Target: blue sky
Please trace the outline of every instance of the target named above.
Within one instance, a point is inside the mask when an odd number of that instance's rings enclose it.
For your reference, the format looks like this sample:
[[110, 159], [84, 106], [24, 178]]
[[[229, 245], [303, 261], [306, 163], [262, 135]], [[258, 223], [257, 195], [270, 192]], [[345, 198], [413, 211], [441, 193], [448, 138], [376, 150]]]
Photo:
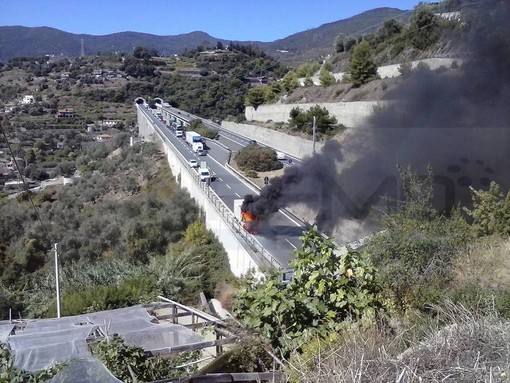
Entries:
[[19, 25], [32, 27], [37, 26], [47, 26], [73, 33], [99, 35], [128, 31], [144, 32], [159, 35], [174, 35], [198, 31], [203, 31], [216, 38], [245, 41], [272, 41], [331, 22], [344, 19], [370, 9], [381, 7], [391, 7], [403, 9], [412, 9], [420, 1], [412, 0], [250, 0], [163, 0], [157, 1], [129, 0], [0, 0], [0, 25], [5, 26]]

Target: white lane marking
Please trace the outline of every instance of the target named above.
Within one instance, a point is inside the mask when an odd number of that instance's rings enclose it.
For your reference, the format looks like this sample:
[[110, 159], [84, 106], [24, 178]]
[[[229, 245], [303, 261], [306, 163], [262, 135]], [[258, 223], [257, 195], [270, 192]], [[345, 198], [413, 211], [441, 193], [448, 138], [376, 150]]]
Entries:
[[230, 189], [232, 189], [230, 185], [228, 184], [224, 184]]
[[[301, 225], [300, 223], [295, 220], [288, 214], [282, 209], [280, 209], [279, 212], [292, 222], [297, 226], [300, 227]], [[307, 222], [305, 221], [303, 220], [303, 222]]]
[[236, 192], [235, 194], [240, 198], [242, 197]]
[[242, 146], [243, 146], [243, 143], [236, 140], [237, 139], [231, 138], [233, 137], [238, 138], [235, 136], [230, 137], [223, 135], [222, 136], [222, 137], [227, 139], [233, 142]]
[[[216, 178], [220, 181], [222, 181], [224, 180], [220, 177]], [[227, 184], [227, 186], [228, 186], [228, 185]], [[230, 186], [229, 185], [229, 187], [230, 187]]]
[[289, 239], [285, 239], [285, 241], [287, 241], [294, 249], [298, 249], [297, 248], [292, 242], [291, 243]]

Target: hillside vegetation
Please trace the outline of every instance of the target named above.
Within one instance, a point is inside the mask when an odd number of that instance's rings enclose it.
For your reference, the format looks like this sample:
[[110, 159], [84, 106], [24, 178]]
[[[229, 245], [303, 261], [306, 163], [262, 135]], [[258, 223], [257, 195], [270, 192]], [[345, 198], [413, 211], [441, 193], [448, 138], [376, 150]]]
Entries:
[[[481, 25], [442, 21], [434, 15], [436, 5], [417, 8], [410, 17], [410, 23], [388, 22], [370, 36], [337, 39], [338, 52], [329, 60], [305, 64], [292, 70], [253, 47], [235, 46], [198, 47], [179, 57], [160, 57], [154, 49], [140, 46], [130, 55], [107, 55], [55, 62], [34, 58], [15, 58], [1, 68], [2, 104], [9, 103], [29, 92], [37, 98], [33, 104], [15, 106], [0, 122], [10, 144], [5, 151], [26, 161], [25, 175], [41, 179], [56, 175], [75, 175], [74, 185], [0, 199], [0, 311], [5, 319], [10, 307], [16, 317], [54, 316], [53, 245], [58, 242], [62, 265], [63, 312], [67, 315], [148, 302], [160, 293], [185, 303], [195, 303], [199, 290], [213, 298], [230, 282], [234, 290], [230, 306], [240, 341], [216, 369], [231, 372], [283, 370], [290, 382], [508, 382], [509, 364], [510, 285], [508, 256], [510, 245], [510, 192], [489, 179], [488, 173], [497, 177], [490, 161], [472, 160], [484, 170], [481, 190], [462, 184], [472, 203], [442, 211], [434, 206], [433, 168], [420, 178], [413, 168], [400, 168], [402, 198], [387, 203], [391, 208], [381, 211], [381, 231], [361, 241], [356, 248], [340, 249], [313, 226], [302, 234], [302, 246], [294, 251], [294, 279], [283, 283], [280, 271], [267, 272], [263, 278], [247, 277], [237, 281], [231, 274], [224, 248], [202, 222], [202, 214], [189, 196], [174, 183], [163, 153], [153, 144], [141, 143], [128, 147], [126, 130], [134, 128], [133, 98], [139, 95], [152, 102], [156, 96], [202, 117], [242, 120], [244, 102], [254, 106], [296, 98], [333, 95], [337, 86], [350, 87], [362, 97], [368, 85], [389, 96], [395, 89], [374, 78], [373, 67], [388, 61], [429, 56], [437, 49], [445, 52], [463, 31], [476, 32], [479, 56], [475, 64], [488, 65], [492, 72], [483, 72], [481, 77], [467, 76], [469, 66], [435, 71], [401, 65], [402, 76], [396, 82], [409, 104], [380, 110], [382, 126], [420, 126], [436, 122], [436, 132], [446, 124], [446, 114], [462, 127], [495, 123], [505, 132], [508, 124], [508, 84], [510, 7], [504, 2], [492, 0], [472, 14], [487, 22]], [[320, 117], [319, 132], [328, 137], [343, 129], [323, 108], [315, 107], [310, 113], [294, 108], [287, 129], [309, 135], [311, 118]], [[237, 158], [247, 172], [260, 165], [264, 170], [276, 166], [274, 152], [251, 146]], [[85, 127], [103, 117], [122, 119], [110, 143], [96, 143]], [[388, 145], [389, 131], [378, 129], [374, 146], [360, 155], [361, 164], [367, 159], [381, 164], [384, 152], [395, 152], [401, 147]], [[54, 112], [64, 106], [75, 107], [78, 116], [66, 121], [55, 121]], [[118, 79], [101, 79], [92, 74], [98, 67], [120, 72]], [[334, 70], [343, 66], [348, 84], [338, 84], [330, 78]], [[455, 150], [468, 139], [456, 132], [447, 150]], [[462, 183], [460, 166], [448, 162], [445, 167]], [[434, 156], [439, 151], [437, 139], [423, 151]], [[300, 77], [312, 94], [298, 93]], [[497, 159], [507, 160], [506, 153], [493, 146]], [[309, 80], [317, 73], [323, 83], [313, 87]], [[446, 1], [443, 8], [462, 6], [462, 1]], [[476, 108], [464, 108], [471, 96], [476, 102]], [[453, 91], [439, 92], [449, 80]], [[261, 77], [268, 85], [250, 86]], [[500, 144], [505, 148], [509, 137], [503, 134]], [[434, 102], [441, 94], [440, 114]], [[482, 147], [479, 139], [468, 150]], [[471, 160], [458, 156], [460, 164]], [[317, 177], [311, 187], [319, 189]], [[424, 149], [411, 147], [409, 153]], [[331, 209], [322, 213], [335, 216]], [[367, 185], [368, 175], [360, 184]]]
[[214, 296], [216, 285], [232, 279], [224, 248], [201, 222], [198, 209], [189, 196], [176, 186], [163, 156], [154, 145], [146, 143], [128, 147], [118, 139], [117, 143], [92, 145], [77, 154], [76, 163], [80, 176], [74, 184], [56, 189], [50, 188], [35, 194], [24, 192], [16, 199], [2, 200], [0, 218], [0, 260], [4, 266], [0, 271], [1, 316], [6, 318], [10, 307], [24, 317], [50, 316], [54, 315], [53, 245], [58, 242], [60, 263], [62, 268], [63, 315], [71, 315], [153, 301], [158, 294], [170, 296], [183, 302], [194, 301], [199, 291], [203, 291], [209, 296]]

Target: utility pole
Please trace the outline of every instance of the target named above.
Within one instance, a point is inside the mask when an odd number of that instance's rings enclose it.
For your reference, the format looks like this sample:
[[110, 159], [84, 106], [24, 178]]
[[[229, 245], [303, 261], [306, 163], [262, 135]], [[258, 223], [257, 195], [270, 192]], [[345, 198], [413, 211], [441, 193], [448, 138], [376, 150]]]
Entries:
[[59, 277], [59, 272], [58, 251], [58, 244], [56, 243], [54, 244], [55, 256], [55, 278], [56, 290], [57, 310], [57, 318], [60, 318], [61, 316], [60, 296]]
[[316, 116], [313, 116], [312, 136], [312, 140], [313, 144], [312, 147], [312, 154], [315, 154], [315, 150], [316, 136]]

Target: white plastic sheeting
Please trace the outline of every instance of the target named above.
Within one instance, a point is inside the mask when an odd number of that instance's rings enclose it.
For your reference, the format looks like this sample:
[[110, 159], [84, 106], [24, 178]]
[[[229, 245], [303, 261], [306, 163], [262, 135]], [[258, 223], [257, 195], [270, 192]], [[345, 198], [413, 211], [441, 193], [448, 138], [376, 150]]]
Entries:
[[[111, 335], [116, 334], [124, 338], [127, 344], [140, 346], [147, 351], [165, 350], [170, 351], [173, 347], [180, 346], [194, 345], [209, 346], [210, 341], [206, 341], [204, 337], [181, 325], [163, 322], [158, 323], [157, 319], [149, 315], [146, 309], [140, 305], [128, 308], [119, 309], [63, 318], [44, 319], [28, 321], [24, 330], [17, 330], [14, 335], [7, 336], [7, 341], [15, 358], [16, 367], [29, 371], [38, 371], [57, 362], [67, 362], [73, 360], [82, 360], [88, 361], [81, 367], [80, 363], [72, 362], [76, 369], [91, 368], [91, 375], [96, 374], [92, 356], [87, 345], [87, 339], [94, 339], [98, 333]], [[0, 335], [10, 329], [6, 326], [5, 331], [0, 328]], [[74, 382], [79, 380], [68, 380]]]
[[8, 338], [10, 335], [15, 326], [16, 325], [10, 324], [0, 324], [0, 342], [3, 343], [7, 343]]
[[50, 378], [49, 383], [99, 383], [97, 382], [106, 383], [121, 383], [122, 381], [118, 379], [110, 373], [102, 363], [96, 359], [92, 358], [87, 359], [71, 360], [67, 366], [51, 379]]

